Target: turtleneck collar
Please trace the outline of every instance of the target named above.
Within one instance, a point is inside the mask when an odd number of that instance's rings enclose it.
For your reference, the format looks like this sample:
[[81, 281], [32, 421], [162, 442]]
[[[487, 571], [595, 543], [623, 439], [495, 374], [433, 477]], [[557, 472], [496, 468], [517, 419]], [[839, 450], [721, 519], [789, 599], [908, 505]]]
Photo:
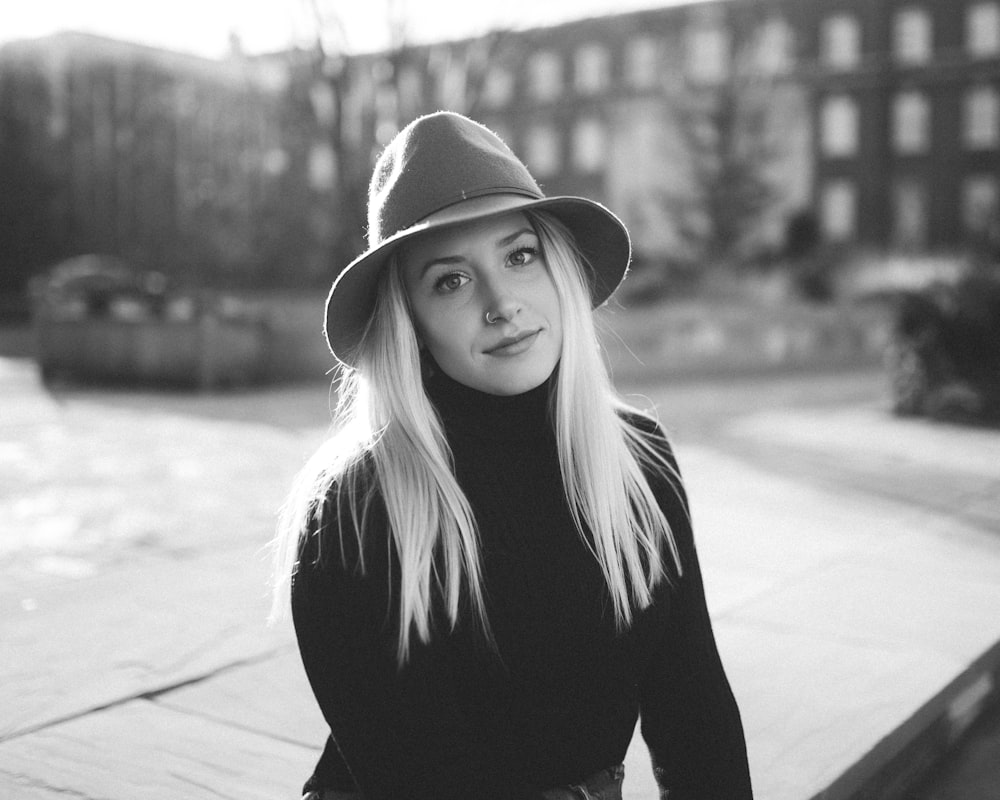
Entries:
[[446, 429], [489, 441], [536, 440], [540, 437], [551, 437], [552, 429], [548, 415], [548, 401], [554, 374], [539, 386], [522, 394], [508, 396], [494, 395], [476, 390], [454, 380], [436, 367], [432, 375], [425, 379], [424, 384], [429, 397], [441, 416]]

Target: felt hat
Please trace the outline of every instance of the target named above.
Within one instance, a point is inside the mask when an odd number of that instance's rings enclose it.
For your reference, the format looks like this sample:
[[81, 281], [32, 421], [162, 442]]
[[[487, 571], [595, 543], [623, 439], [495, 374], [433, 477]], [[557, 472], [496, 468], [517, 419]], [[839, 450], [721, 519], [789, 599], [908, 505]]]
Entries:
[[356, 348], [373, 313], [379, 276], [390, 254], [403, 242], [432, 230], [515, 211], [534, 209], [549, 211], [569, 229], [590, 268], [592, 302], [596, 308], [609, 298], [626, 274], [631, 254], [629, 235], [622, 221], [604, 206], [590, 199], [568, 196], [546, 197], [527, 169], [499, 137], [484, 126], [455, 112], [438, 112], [414, 120], [394, 137], [379, 157], [370, 183], [368, 202], [368, 249], [342, 270], [332, 285], [326, 304], [325, 336], [331, 351], [340, 362], [353, 367]]

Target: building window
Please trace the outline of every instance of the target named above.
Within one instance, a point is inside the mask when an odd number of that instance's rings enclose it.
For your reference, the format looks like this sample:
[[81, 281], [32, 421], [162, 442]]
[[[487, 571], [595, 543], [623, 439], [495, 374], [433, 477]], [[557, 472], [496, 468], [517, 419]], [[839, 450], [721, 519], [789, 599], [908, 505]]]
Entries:
[[607, 49], [601, 45], [595, 44], [589, 44], [581, 47], [575, 54], [574, 76], [576, 90], [582, 93], [595, 93], [606, 89], [610, 83], [610, 58]]
[[766, 21], [759, 29], [757, 33], [755, 66], [764, 74], [771, 75], [781, 74], [789, 71], [794, 63], [794, 33], [791, 27], [783, 18], [773, 18]]
[[859, 136], [859, 113], [857, 104], [852, 98], [845, 96], [834, 96], [826, 99], [821, 109], [821, 152], [828, 157], [851, 157], [857, 152]]
[[931, 60], [933, 47], [931, 18], [925, 9], [914, 7], [900, 9], [895, 15], [893, 33], [893, 47], [896, 60], [905, 64], [921, 64]]
[[338, 111], [335, 92], [331, 83], [324, 78], [315, 80], [309, 87], [309, 98], [314, 117], [321, 128], [328, 130], [332, 129], [336, 122]]
[[893, 188], [893, 241], [896, 246], [903, 248], [919, 248], [925, 246], [928, 224], [927, 193], [921, 184], [912, 180], [901, 180]]
[[981, 235], [988, 234], [1000, 218], [1000, 192], [996, 178], [989, 175], [970, 176], [964, 181], [962, 189], [962, 218], [964, 227], [968, 233]]
[[820, 48], [822, 61], [826, 66], [836, 69], [850, 69], [855, 67], [859, 64], [861, 56], [861, 33], [859, 23], [852, 15], [844, 14], [839, 14], [826, 18], [821, 25], [821, 39]]
[[375, 138], [380, 146], [385, 146], [399, 131], [398, 123], [399, 115], [399, 99], [398, 92], [388, 83], [376, 85], [374, 103]]
[[423, 82], [421, 73], [414, 66], [408, 65], [401, 69], [398, 80], [400, 108], [405, 119], [409, 119], [417, 115], [422, 109], [424, 105], [422, 96], [423, 88]]
[[901, 154], [923, 154], [929, 149], [930, 139], [930, 103], [921, 92], [909, 91], [896, 96], [893, 106], [893, 127], [892, 138], [895, 151]]
[[1000, 2], [977, 2], [968, 7], [966, 15], [966, 40], [968, 52], [975, 57], [992, 57], [1000, 55]]
[[631, 40], [628, 44], [625, 51], [624, 68], [625, 81], [629, 86], [642, 89], [652, 88], [656, 86], [659, 76], [659, 50], [657, 42], [650, 37], [644, 36]]
[[349, 71], [341, 109], [341, 127], [345, 141], [358, 148], [365, 139], [365, 121], [375, 103], [376, 95], [375, 77], [372, 73], [371, 65], [365, 65], [362, 61], [356, 70]]
[[550, 101], [557, 98], [562, 90], [562, 64], [557, 54], [550, 52], [540, 52], [533, 56], [529, 65], [529, 87], [533, 97], [537, 100], [544, 101]]
[[467, 80], [465, 64], [458, 58], [450, 58], [445, 62], [439, 77], [439, 103], [442, 108], [460, 111], [464, 110], [466, 96]]
[[842, 241], [854, 239], [856, 231], [857, 205], [856, 190], [854, 184], [847, 180], [839, 179], [828, 182], [824, 187], [820, 199], [820, 216], [822, 229], [826, 238], [831, 241]]
[[558, 171], [561, 165], [560, 144], [556, 128], [548, 124], [537, 124], [528, 129], [525, 139], [526, 164], [534, 175], [540, 177], [550, 176]]
[[597, 119], [589, 118], [580, 120], [573, 129], [572, 151], [573, 165], [578, 171], [591, 173], [600, 171], [606, 159], [606, 141], [604, 125]]
[[995, 88], [987, 86], [970, 89], [965, 96], [963, 128], [966, 147], [973, 150], [995, 149], [1000, 143], [1000, 95]]
[[310, 188], [318, 192], [330, 192], [336, 184], [336, 157], [332, 147], [327, 143], [315, 143], [311, 146], [308, 156], [307, 174]]
[[484, 104], [492, 108], [502, 107], [509, 103], [513, 96], [514, 86], [514, 74], [509, 70], [502, 67], [497, 67], [489, 70], [486, 74], [482, 92]]
[[722, 82], [728, 77], [729, 65], [729, 38], [727, 32], [721, 27], [714, 24], [701, 23], [690, 27], [687, 32], [686, 51], [687, 75], [694, 83], [709, 84], [717, 84]]

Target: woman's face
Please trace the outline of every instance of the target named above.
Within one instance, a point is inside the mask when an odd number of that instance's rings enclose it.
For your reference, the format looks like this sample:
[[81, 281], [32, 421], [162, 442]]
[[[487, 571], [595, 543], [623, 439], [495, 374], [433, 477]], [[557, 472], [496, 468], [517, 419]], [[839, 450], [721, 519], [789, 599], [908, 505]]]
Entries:
[[551, 375], [561, 355], [562, 335], [560, 303], [541, 251], [538, 237], [524, 213], [512, 213], [429, 233], [408, 244], [400, 253], [402, 275], [420, 342], [449, 377], [471, 388], [495, 395], [517, 395], [539, 386]]

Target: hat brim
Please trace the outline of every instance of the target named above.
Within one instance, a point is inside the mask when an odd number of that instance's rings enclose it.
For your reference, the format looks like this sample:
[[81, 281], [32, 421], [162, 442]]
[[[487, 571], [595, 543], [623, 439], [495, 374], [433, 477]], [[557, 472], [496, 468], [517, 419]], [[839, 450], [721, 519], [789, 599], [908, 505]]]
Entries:
[[351, 262], [336, 278], [327, 297], [324, 334], [331, 353], [344, 365], [354, 367], [357, 347], [372, 317], [379, 278], [388, 258], [402, 243], [427, 232], [517, 211], [545, 210], [562, 222], [571, 233], [588, 266], [593, 307], [598, 307], [612, 295], [626, 275], [631, 257], [631, 244], [627, 229], [615, 214], [599, 203], [585, 198], [569, 196], [536, 198], [515, 194], [494, 194], [457, 203], [389, 237]]

